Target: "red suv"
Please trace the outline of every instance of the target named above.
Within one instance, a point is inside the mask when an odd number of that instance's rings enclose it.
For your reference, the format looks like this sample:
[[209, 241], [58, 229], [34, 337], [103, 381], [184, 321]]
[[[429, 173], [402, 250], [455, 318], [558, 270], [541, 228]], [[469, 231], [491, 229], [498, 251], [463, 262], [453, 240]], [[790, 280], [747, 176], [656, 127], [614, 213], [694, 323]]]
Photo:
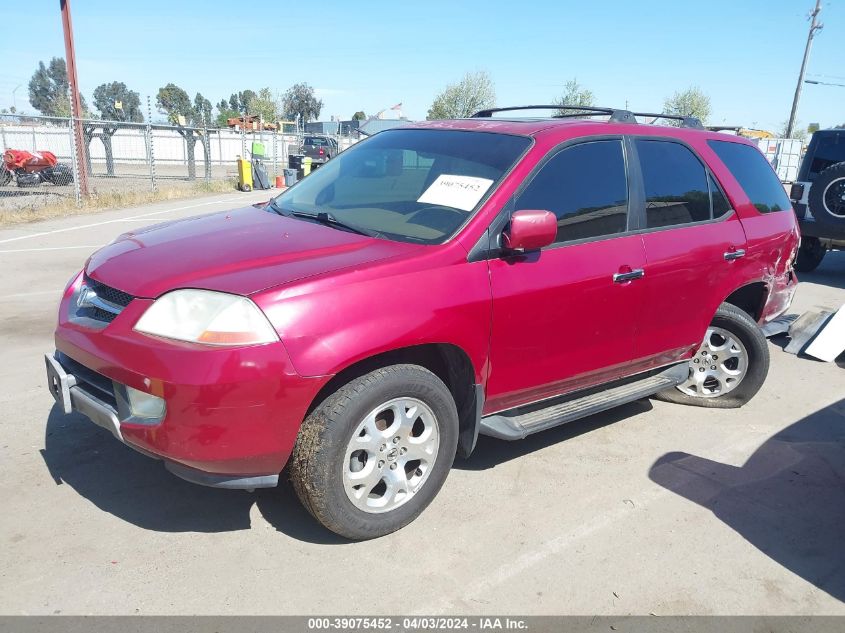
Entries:
[[380, 536], [408, 524], [431, 502], [457, 455], [469, 456], [479, 433], [510, 441], [644, 396], [708, 407], [738, 407], [752, 398], [767, 376], [769, 351], [758, 326], [786, 311], [797, 284], [791, 265], [800, 239], [794, 214], [780, 182], [760, 152], [746, 140], [703, 131], [696, 120], [683, 119], [677, 127], [638, 124], [631, 112], [599, 108], [586, 114], [513, 120], [486, 110], [469, 119], [426, 122], [386, 131], [359, 143], [266, 204], [176, 221], [125, 234], [91, 256], [63, 293], [55, 336], [56, 352], [46, 357], [50, 388], [64, 412], [78, 411], [182, 478], [204, 485], [248, 489], [275, 486], [285, 465], [301, 501], [324, 526], [356, 540]]

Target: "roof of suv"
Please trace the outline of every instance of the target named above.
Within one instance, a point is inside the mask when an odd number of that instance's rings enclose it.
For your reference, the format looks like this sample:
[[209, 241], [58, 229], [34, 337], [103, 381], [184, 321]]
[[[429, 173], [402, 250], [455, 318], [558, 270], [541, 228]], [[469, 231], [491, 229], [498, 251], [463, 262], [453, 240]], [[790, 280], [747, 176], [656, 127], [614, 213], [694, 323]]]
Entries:
[[563, 118], [465, 118], [460, 119], [423, 121], [400, 126], [404, 129], [442, 129], [491, 132], [532, 136], [545, 131], [565, 131], [570, 134], [582, 131], [585, 135], [600, 133], [613, 133], [610, 128], [619, 128], [619, 133], [629, 133], [633, 132], [663, 136], [682, 137], [692, 135], [747, 144], [752, 144], [746, 139], [732, 135], [705, 130], [652, 124], [626, 123], [589, 119]]

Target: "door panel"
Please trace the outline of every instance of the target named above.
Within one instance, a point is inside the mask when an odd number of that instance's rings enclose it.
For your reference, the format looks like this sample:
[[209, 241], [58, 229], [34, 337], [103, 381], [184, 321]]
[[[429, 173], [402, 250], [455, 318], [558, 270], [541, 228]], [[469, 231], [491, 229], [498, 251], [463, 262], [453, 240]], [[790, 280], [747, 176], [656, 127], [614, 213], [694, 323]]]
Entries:
[[634, 342], [644, 295], [643, 279], [614, 283], [613, 274], [645, 267], [645, 257], [641, 239], [635, 234], [606, 240], [550, 249], [520, 257], [497, 259], [489, 262], [493, 297], [493, 318], [489, 375], [485, 413], [490, 413], [614, 379], [626, 373], [634, 352]]
[[731, 291], [736, 268], [745, 251], [746, 239], [742, 225], [720, 188], [697, 155], [685, 144], [664, 139], [639, 138], [632, 141], [631, 150], [637, 161], [641, 188], [634, 208], [645, 230], [642, 234], [647, 263], [645, 270], [645, 300], [632, 371], [641, 371], [686, 358], [700, 343], [718, 305]]
[[[624, 373], [634, 354], [634, 342], [643, 296], [643, 279], [636, 278], [646, 262], [641, 239], [628, 233], [628, 183], [622, 138], [605, 138], [585, 141], [552, 152], [513, 201], [513, 209], [544, 209], [556, 214], [558, 231], [555, 244], [541, 251], [519, 255], [511, 254], [489, 261], [493, 306], [486, 412], [494, 412], [609, 380]], [[621, 273], [633, 279], [613, 279]]]
[[669, 363], [684, 358], [699, 345], [716, 307], [732, 291], [733, 269], [742, 263], [738, 260], [725, 260], [725, 253], [745, 249], [745, 234], [736, 213], [724, 221], [670, 229], [642, 235], [647, 261], [645, 271], [645, 297], [641, 327], [638, 335], [636, 353], [638, 370]]

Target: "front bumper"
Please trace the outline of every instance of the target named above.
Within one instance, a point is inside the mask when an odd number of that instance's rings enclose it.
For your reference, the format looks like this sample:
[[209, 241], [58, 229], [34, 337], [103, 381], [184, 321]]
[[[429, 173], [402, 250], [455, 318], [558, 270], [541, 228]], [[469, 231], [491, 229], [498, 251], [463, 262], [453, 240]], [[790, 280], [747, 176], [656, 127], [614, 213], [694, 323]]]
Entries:
[[[81, 413], [129, 446], [149, 456], [161, 459], [172, 473], [195, 483], [230, 488], [253, 488], [274, 486], [288, 459], [310, 403], [328, 378], [302, 378], [294, 370], [282, 343], [239, 348], [215, 348], [154, 338], [135, 332], [132, 328], [151, 301], [135, 298], [111, 323], [97, 330], [68, 319], [68, 292], [61, 305], [55, 338], [57, 354], [46, 357], [49, 387], [63, 411]], [[127, 386], [163, 399], [167, 409], [159, 420], [133, 417], [123, 396]]]

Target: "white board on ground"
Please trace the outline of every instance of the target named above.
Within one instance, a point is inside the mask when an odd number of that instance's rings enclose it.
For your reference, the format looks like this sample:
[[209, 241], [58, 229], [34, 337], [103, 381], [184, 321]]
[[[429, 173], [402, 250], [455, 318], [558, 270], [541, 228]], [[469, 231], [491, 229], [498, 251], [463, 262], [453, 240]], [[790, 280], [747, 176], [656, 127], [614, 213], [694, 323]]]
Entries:
[[837, 312], [825, 325], [806, 349], [804, 353], [808, 355], [827, 362], [833, 362], [841, 353], [845, 352], [845, 304]]

